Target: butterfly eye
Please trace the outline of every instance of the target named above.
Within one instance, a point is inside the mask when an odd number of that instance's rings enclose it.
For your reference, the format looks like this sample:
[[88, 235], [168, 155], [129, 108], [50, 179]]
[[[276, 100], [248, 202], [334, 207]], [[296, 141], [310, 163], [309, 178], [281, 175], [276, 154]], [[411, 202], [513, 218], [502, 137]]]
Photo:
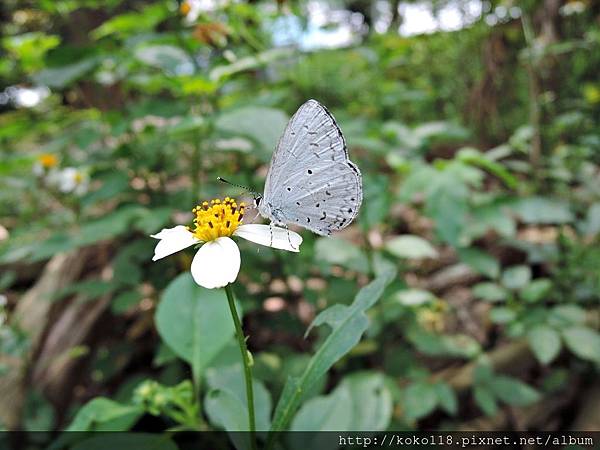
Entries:
[[259, 195], [254, 197], [254, 204], [255, 208], [258, 208], [262, 200], [262, 196]]

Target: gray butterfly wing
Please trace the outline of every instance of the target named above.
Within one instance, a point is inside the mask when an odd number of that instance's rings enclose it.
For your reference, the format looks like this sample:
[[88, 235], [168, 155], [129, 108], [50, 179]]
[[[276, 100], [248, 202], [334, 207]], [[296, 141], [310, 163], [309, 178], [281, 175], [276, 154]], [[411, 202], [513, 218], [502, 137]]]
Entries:
[[328, 235], [349, 225], [358, 213], [362, 200], [362, 183], [360, 171], [348, 158], [348, 153], [343, 136], [332, 115], [320, 104], [314, 100], [309, 100], [299, 108], [288, 124], [280, 140], [271, 162], [265, 186], [264, 197], [259, 207], [260, 214], [276, 223], [297, 224], [321, 235]]

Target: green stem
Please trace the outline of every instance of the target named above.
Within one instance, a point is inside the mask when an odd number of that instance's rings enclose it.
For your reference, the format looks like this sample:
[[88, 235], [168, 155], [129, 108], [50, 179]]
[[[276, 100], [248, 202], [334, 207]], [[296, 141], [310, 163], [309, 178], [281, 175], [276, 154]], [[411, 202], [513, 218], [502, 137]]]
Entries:
[[255, 422], [254, 403], [253, 386], [252, 382], [251, 365], [248, 351], [240, 320], [238, 316], [231, 283], [225, 286], [225, 290], [236, 331], [236, 335], [243, 361], [246, 387], [247, 402], [250, 436], [252, 449], [256, 450]]

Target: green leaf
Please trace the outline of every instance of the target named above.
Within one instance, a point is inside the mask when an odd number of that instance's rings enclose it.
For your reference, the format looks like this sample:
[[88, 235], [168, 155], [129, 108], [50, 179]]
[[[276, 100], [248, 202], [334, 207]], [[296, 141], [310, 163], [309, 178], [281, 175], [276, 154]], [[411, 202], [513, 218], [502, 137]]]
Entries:
[[562, 333], [566, 345], [574, 354], [583, 359], [595, 362], [600, 364], [600, 334], [596, 331], [590, 328], [583, 326], [575, 326], [563, 330]]
[[554, 325], [561, 328], [584, 323], [586, 319], [586, 313], [584, 309], [576, 305], [559, 305], [554, 307], [551, 312], [549, 318], [549, 322]]
[[[386, 429], [390, 422], [392, 413], [392, 397], [382, 374], [371, 372], [362, 372], [346, 377], [332, 393], [326, 396], [316, 397], [308, 401], [302, 406], [292, 422], [291, 431], [297, 431], [351, 431], [381, 431]], [[321, 448], [311, 444], [309, 448]]]
[[482, 385], [476, 385], [473, 390], [475, 402], [487, 416], [492, 416], [496, 414], [498, 409], [497, 403], [493, 393], [490, 389]]
[[415, 128], [414, 132], [417, 138], [425, 143], [425, 145], [432, 146], [444, 144], [454, 144], [466, 141], [469, 138], [470, 132], [459, 124], [442, 121], [437, 121], [424, 123]]
[[511, 189], [515, 189], [518, 184], [518, 180], [501, 164], [488, 158], [486, 154], [483, 154], [476, 149], [470, 148], [463, 148], [458, 152], [457, 157], [461, 161], [478, 166], [494, 175], [500, 179]]
[[211, 422], [217, 426], [229, 431], [248, 431], [249, 426], [248, 417], [248, 411], [243, 406], [238, 397], [233, 392], [226, 390], [210, 390], [204, 401], [206, 412]]
[[473, 294], [476, 298], [480, 298], [487, 301], [492, 302], [499, 302], [504, 300], [508, 297], [508, 292], [501, 286], [495, 283], [489, 282], [484, 282], [476, 284], [473, 288]]
[[458, 403], [456, 395], [453, 389], [446, 383], [441, 382], [434, 385], [436, 392], [437, 398], [437, 402], [444, 411], [453, 416], [457, 415], [458, 409]]
[[138, 405], [124, 405], [103, 397], [96, 397], [80, 408], [70, 425], [67, 427], [66, 431], [125, 431], [131, 428], [143, 414], [143, 410]]
[[498, 375], [493, 378], [489, 384], [489, 387], [497, 398], [510, 405], [517, 406], [526, 406], [532, 404], [540, 399], [540, 395], [537, 390], [517, 379], [508, 376]]
[[514, 213], [521, 217], [522, 221], [529, 224], [560, 224], [572, 222], [574, 218], [573, 214], [570, 209], [568, 203], [555, 199], [540, 197], [531, 197], [521, 199], [512, 206]]
[[415, 259], [426, 258], [434, 258], [438, 256], [438, 253], [432, 245], [426, 240], [418, 236], [412, 235], [403, 235], [393, 238], [385, 244], [385, 249], [394, 255], [401, 258]]
[[112, 17], [90, 33], [94, 39], [99, 39], [112, 34], [116, 34], [123, 38], [136, 32], [145, 33], [150, 31], [161, 21], [168, 16], [173, 14], [164, 2], [158, 2], [147, 6], [138, 11], [128, 12]]
[[500, 266], [498, 261], [491, 255], [476, 248], [463, 248], [458, 250], [458, 255], [461, 260], [478, 272], [491, 278], [497, 278], [500, 272]]
[[[222, 426], [228, 431], [248, 431], [247, 399], [244, 376], [241, 364], [235, 364], [230, 366], [210, 368], [206, 370], [206, 378], [208, 386], [213, 390], [232, 394], [237, 401], [236, 409], [242, 411], [245, 421], [242, 428], [230, 428], [237, 425], [237, 419], [230, 422], [216, 423], [218, 425]], [[256, 428], [260, 431], [268, 431], [270, 427], [270, 418], [272, 406], [272, 402], [270, 394], [261, 382], [253, 378], [253, 383], [255, 414]], [[220, 414], [226, 412], [224, 408], [236, 402], [227, 396], [214, 395], [211, 401], [211, 405], [217, 407], [217, 410], [209, 410], [207, 405], [207, 412], [210, 416], [214, 411], [214, 417], [220, 417]], [[238, 417], [232, 412], [226, 413], [233, 418]]]
[[438, 172], [430, 181], [432, 185], [428, 190], [425, 210], [427, 215], [431, 217], [435, 222], [437, 232], [441, 238], [454, 247], [459, 247], [461, 244], [461, 235], [466, 224], [466, 216], [468, 209], [469, 190], [466, 183], [447, 170], [442, 172]]
[[333, 391], [330, 395], [314, 397], [302, 405], [291, 424], [291, 431], [338, 431], [351, 430], [353, 417], [352, 400], [348, 387], [340, 387]]
[[403, 409], [405, 417], [409, 420], [417, 420], [431, 413], [435, 408], [438, 403], [438, 395], [436, 387], [432, 384], [424, 382], [416, 382], [409, 385], [405, 390], [403, 394]]
[[561, 341], [558, 332], [552, 328], [546, 325], [537, 325], [528, 332], [527, 337], [530, 346], [537, 359], [543, 364], [549, 364], [559, 354], [561, 347]]
[[507, 307], [494, 307], [490, 312], [490, 319], [493, 323], [500, 324], [505, 324], [513, 321], [516, 317], [516, 313], [511, 309]]
[[36, 84], [43, 85], [53, 88], [61, 89], [67, 86], [81, 78], [92, 70], [98, 63], [98, 59], [95, 57], [91, 57], [75, 63], [54, 68], [46, 68], [32, 77]]
[[473, 338], [465, 334], [447, 335], [441, 335], [429, 332], [415, 326], [410, 328], [406, 336], [409, 340], [416, 348], [420, 352], [432, 356], [441, 356], [465, 358], [471, 358], [477, 355], [481, 352], [481, 348], [478, 342]]
[[436, 297], [430, 292], [425, 290], [419, 289], [408, 289], [406, 290], [402, 290], [397, 292], [394, 297], [399, 303], [405, 306], [417, 306], [425, 304], [434, 301]]
[[531, 267], [524, 265], [520, 265], [514, 266], [508, 268], [503, 272], [501, 281], [502, 285], [508, 289], [514, 290], [519, 289], [523, 287], [529, 283], [531, 279]]
[[193, 63], [190, 57], [181, 49], [177, 47], [169, 45], [153, 45], [138, 48], [134, 53], [135, 57], [142, 62], [150, 66], [158, 68], [171, 75], [176, 75], [186, 71], [193, 67]]
[[195, 381], [199, 380], [202, 372], [216, 355], [224, 348], [234, 335], [234, 326], [224, 292], [220, 290], [205, 289], [195, 283], [190, 273], [184, 273], [171, 282], [163, 294], [155, 315], [156, 326], [161, 337], [168, 346], [180, 357], [191, 364]]
[[217, 66], [209, 72], [209, 79], [213, 81], [217, 81], [243, 71], [252, 70], [260, 67], [277, 60], [291, 55], [292, 51], [287, 48], [278, 48], [274, 49], [270, 49], [254, 55], [241, 58], [230, 64]]
[[315, 246], [315, 261], [320, 262], [320, 261], [335, 265], [339, 265], [348, 269], [357, 271], [366, 274], [369, 270], [369, 262], [365, 253], [358, 247], [352, 243], [344, 239], [335, 237], [324, 237], [317, 239]]
[[527, 302], [534, 303], [544, 299], [544, 298], [550, 291], [552, 287], [552, 281], [546, 278], [540, 278], [532, 281], [521, 289], [520, 295], [523, 300]]
[[271, 431], [284, 431], [301, 401], [303, 396], [331, 367], [337, 361], [355, 346], [368, 326], [368, 321], [365, 311], [378, 301], [387, 286], [395, 278], [395, 271], [391, 270], [382, 274], [358, 292], [352, 304], [348, 306], [337, 304], [320, 313], [315, 319], [307, 331], [307, 334], [313, 327], [327, 323], [331, 328], [331, 332], [309, 362], [301, 376], [297, 378], [289, 378], [282, 393], [276, 408]]
[[222, 113], [216, 120], [216, 126], [219, 130], [235, 136], [243, 136], [252, 139], [258, 146], [258, 154], [266, 161], [270, 158], [273, 151], [276, 147], [280, 137], [287, 124], [289, 118], [284, 112], [278, 109], [256, 106], [247, 106]]
[[392, 415], [393, 405], [391, 392], [385, 383], [385, 379], [383, 374], [374, 372], [361, 372], [345, 377], [338, 389], [346, 388], [349, 391], [352, 402], [351, 410], [352, 412], [352, 420], [348, 430], [357, 431], [381, 431], [386, 430], [389, 425]]

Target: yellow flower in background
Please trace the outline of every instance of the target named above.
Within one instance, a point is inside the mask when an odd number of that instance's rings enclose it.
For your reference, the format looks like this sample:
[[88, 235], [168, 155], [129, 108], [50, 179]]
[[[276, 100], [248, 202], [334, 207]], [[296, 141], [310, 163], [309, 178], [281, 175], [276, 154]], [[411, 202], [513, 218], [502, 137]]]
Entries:
[[189, 2], [190, 1], [185, 0], [187, 1], [182, 2], [179, 9], [181, 14], [184, 16], [187, 16], [191, 10], [191, 6]]
[[35, 175], [40, 176], [50, 171], [55, 168], [58, 164], [58, 158], [56, 155], [49, 153], [44, 153], [37, 156], [36, 161], [33, 166], [33, 171]]
[[54, 167], [58, 164], [58, 160], [57, 156], [53, 154], [45, 153], [46, 154], [41, 154], [38, 158], [38, 160], [44, 168], [48, 169]]
[[202, 244], [191, 262], [191, 273], [196, 283], [208, 289], [223, 287], [235, 280], [240, 270], [241, 260], [239, 248], [231, 237], [236, 236], [258, 244], [288, 251], [298, 252], [303, 238], [296, 233], [283, 228], [261, 224], [242, 224], [245, 210], [244, 203], [239, 203], [227, 196], [223, 201], [216, 199], [210, 202], [204, 202], [193, 209], [195, 215], [193, 228], [180, 225], [173, 228], [164, 229], [152, 237], [159, 240], [154, 251], [153, 262], [196, 244]]

